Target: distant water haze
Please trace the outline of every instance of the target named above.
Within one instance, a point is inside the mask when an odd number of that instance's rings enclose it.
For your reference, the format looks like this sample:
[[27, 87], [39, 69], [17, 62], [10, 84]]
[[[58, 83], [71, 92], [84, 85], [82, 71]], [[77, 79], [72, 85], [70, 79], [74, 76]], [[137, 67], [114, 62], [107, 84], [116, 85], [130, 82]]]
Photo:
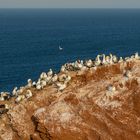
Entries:
[[[50, 67], [51, 68], [58, 72], [61, 65], [67, 62], [71, 62], [80, 59], [84, 59], [95, 58], [96, 55], [103, 53], [108, 54], [111, 52], [119, 56], [127, 56], [138, 51], [140, 53], [140, 10], [138, 9], [115, 10], [88, 9], [43, 9], [8, 9], [1, 9], [0, 12], [0, 91], [11, 91], [13, 87], [25, 85], [28, 78], [35, 80], [39, 77], [40, 73], [44, 71], [48, 71]], [[61, 51], [59, 48], [60, 45], [63, 49]]]
[[140, 1], [138, 0], [0, 0], [0, 7], [3, 8], [140, 8]]

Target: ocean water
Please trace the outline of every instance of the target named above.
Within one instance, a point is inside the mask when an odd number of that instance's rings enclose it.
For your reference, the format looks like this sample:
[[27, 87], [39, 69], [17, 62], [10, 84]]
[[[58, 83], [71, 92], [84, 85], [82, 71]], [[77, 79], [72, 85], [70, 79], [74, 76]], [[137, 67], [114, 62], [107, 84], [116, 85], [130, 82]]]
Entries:
[[[39, 77], [40, 73], [44, 71], [48, 71], [50, 67], [57, 73], [63, 63], [74, 61], [78, 59], [85, 59], [94, 58], [98, 54], [103, 53], [107, 54], [111, 52], [119, 56], [127, 56], [136, 52], [140, 52], [140, 10], [138, 9], [97, 9], [0, 9], [0, 91], [10, 91], [16, 86], [20, 86], [25, 85], [28, 78], [35, 80]], [[60, 45], [63, 49], [62, 51], [58, 50]]]

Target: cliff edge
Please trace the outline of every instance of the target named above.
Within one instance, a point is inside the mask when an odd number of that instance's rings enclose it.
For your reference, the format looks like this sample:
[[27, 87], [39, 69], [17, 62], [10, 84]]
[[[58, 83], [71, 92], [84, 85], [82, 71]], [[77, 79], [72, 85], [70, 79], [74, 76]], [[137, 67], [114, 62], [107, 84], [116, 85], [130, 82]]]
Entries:
[[65, 89], [59, 92], [55, 86], [56, 85], [46, 85], [42, 90], [38, 90], [32, 86], [30, 89], [32, 92], [32, 97], [23, 100], [19, 103], [15, 102], [15, 97], [13, 97], [7, 101], [1, 101], [0, 105], [6, 103], [9, 107], [7, 111], [3, 112], [0, 117], [0, 140], [139, 140], [140, 138], [140, 60], [133, 61], [125, 61], [117, 63], [111, 65], [107, 65], [101, 66], [96, 69], [92, 68], [82, 71], [71, 71], [67, 73], [72, 77], [70, 81]]

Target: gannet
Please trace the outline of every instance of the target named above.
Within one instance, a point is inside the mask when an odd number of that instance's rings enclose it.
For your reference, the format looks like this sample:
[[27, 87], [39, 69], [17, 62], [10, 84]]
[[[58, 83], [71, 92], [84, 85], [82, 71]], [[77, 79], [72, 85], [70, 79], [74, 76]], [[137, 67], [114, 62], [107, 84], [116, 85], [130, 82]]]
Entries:
[[65, 83], [67, 83], [71, 80], [71, 76], [67, 75], [65, 81]]
[[36, 83], [35, 81], [31, 84], [35, 87], [36, 87]]
[[33, 80], [29, 79], [27, 81], [28, 84], [27, 85], [28, 87], [32, 87], [32, 81]]
[[19, 95], [17, 93], [17, 89], [19, 88], [15, 87], [12, 92], [13, 97], [14, 96], [15, 96]]
[[59, 45], [59, 50], [63, 50], [64, 49], [60, 46]]
[[10, 98], [10, 93], [8, 92], [1, 92], [0, 96], [1, 95], [2, 98], [3, 96], [4, 100], [6, 100]]
[[47, 84], [48, 83], [44, 80], [40, 80], [42, 81], [40, 82], [41, 88], [44, 88]]
[[48, 76], [52, 76], [53, 74], [53, 72], [51, 68], [47, 74]]
[[118, 59], [116, 55], [113, 55], [113, 59], [112, 57], [114, 63], [117, 63], [118, 61]]
[[100, 55], [97, 55], [96, 59], [95, 60], [95, 66], [99, 66], [101, 64]]
[[140, 59], [140, 57], [138, 53], [139, 52], [136, 52], [134, 57], [136, 58], [134, 59]]
[[85, 65], [89, 68], [91, 68], [93, 65], [93, 63], [91, 59], [90, 59], [86, 61], [85, 60]]
[[109, 64], [113, 64], [113, 56], [110, 52], [110, 55]]
[[42, 88], [40, 84], [37, 84], [36, 87], [37, 90], [41, 90], [41, 88]]
[[51, 80], [53, 83], [57, 81], [58, 79], [57, 73], [56, 75], [55, 73]]
[[18, 95], [16, 99], [15, 100], [16, 104], [17, 103], [25, 99], [25, 95]]
[[27, 99], [31, 97], [32, 97], [33, 94], [32, 93], [30, 90], [27, 90], [25, 96]]
[[115, 86], [111, 85], [110, 84], [107, 88], [107, 90], [112, 92], [116, 91], [116, 90]]
[[67, 86], [66, 83], [63, 84], [59, 82], [57, 82], [56, 85], [57, 86], [59, 91], [63, 91]]
[[123, 62], [123, 58], [121, 56], [118, 62], [120, 63]]
[[109, 63], [106, 62], [106, 58], [105, 54], [101, 55], [103, 56], [102, 65], [107, 65]]
[[124, 74], [124, 76], [128, 77], [126, 78], [131, 78], [132, 76], [132, 72], [131, 74], [130, 70], [127, 70]]
[[45, 80], [47, 78], [47, 74], [44, 72], [42, 72], [40, 76], [40, 80], [41, 79]]
[[66, 71], [65, 66], [62, 65], [61, 68], [62, 69], [59, 71], [64, 72]]
[[0, 97], [0, 101], [4, 101], [5, 100], [4, 97]]
[[111, 57], [107, 56], [106, 56], [105, 60], [106, 58], [106, 63], [109, 64], [110, 64], [110, 58]]

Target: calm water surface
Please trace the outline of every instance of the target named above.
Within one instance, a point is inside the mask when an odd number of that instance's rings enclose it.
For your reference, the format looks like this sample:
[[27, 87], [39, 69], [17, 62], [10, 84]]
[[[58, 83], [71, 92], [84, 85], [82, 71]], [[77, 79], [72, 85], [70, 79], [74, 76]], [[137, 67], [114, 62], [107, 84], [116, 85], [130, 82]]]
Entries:
[[[140, 10], [138, 9], [125, 10], [121, 9], [112, 10], [98, 9], [68, 9], [70, 10], [62, 9], [0, 9], [0, 91], [10, 91], [14, 86], [18, 86], [25, 85], [28, 78], [37, 79], [42, 71], [48, 71], [49, 68], [52, 68], [56, 71], [58, 71], [61, 65], [67, 62], [74, 61], [77, 59], [83, 59], [94, 58], [97, 54], [102, 53], [113, 53], [120, 56], [126, 56], [131, 54], [137, 51], [140, 52]], [[64, 49], [61, 51], [59, 51], [59, 45]]]

